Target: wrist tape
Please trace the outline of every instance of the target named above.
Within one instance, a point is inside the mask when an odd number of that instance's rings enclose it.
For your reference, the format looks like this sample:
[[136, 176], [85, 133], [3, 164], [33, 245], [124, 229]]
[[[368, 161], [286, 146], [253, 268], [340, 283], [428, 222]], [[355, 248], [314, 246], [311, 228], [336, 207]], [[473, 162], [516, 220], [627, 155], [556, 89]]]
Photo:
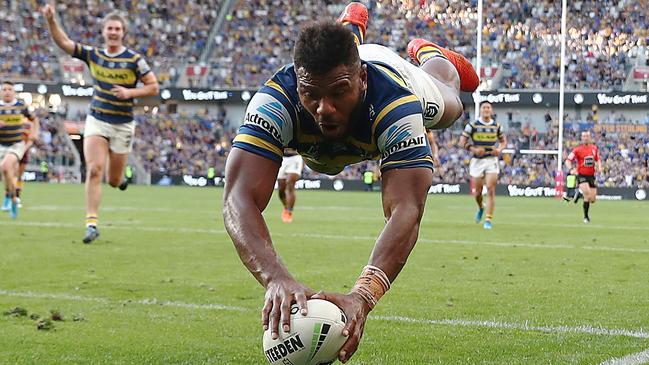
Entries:
[[380, 299], [389, 289], [391, 284], [386, 274], [378, 267], [371, 265], [366, 265], [351, 291], [360, 294], [367, 303], [372, 310]]

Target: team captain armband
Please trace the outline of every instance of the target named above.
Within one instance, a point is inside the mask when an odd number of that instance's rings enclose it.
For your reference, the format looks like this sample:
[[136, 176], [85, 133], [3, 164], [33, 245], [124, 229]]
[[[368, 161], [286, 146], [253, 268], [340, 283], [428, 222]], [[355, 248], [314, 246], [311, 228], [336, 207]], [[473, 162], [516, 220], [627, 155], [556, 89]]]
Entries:
[[378, 267], [371, 265], [364, 266], [364, 268], [355, 285], [351, 291], [360, 294], [367, 303], [372, 310], [380, 299], [389, 289], [391, 284], [386, 274]]

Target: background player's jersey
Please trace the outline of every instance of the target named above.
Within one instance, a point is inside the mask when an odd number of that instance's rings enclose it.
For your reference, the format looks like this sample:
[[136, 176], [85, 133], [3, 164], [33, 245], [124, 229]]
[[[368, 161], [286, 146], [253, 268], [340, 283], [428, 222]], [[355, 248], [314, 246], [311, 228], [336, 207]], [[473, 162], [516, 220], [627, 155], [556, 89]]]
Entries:
[[148, 65], [142, 56], [128, 49], [116, 56], [108, 56], [105, 51], [94, 47], [77, 43], [72, 56], [85, 62], [89, 66], [94, 82], [94, 92], [90, 107], [91, 115], [97, 119], [105, 122], [117, 124], [131, 122], [133, 118], [133, 99], [121, 100], [115, 97], [110, 90], [116, 85], [131, 88], [136, 87], [138, 80], [151, 71]]
[[297, 81], [293, 65], [286, 66], [274, 75], [252, 98], [247, 109], [244, 123], [240, 128], [232, 146], [269, 158], [281, 164], [283, 147], [294, 148], [303, 156], [306, 164], [315, 171], [332, 175], [339, 174], [345, 166], [365, 160], [381, 159], [381, 167], [384, 171], [393, 168], [427, 167], [433, 169], [432, 160], [423, 124], [422, 109], [419, 99], [411, 92], [394, 81], [392, 77], [398, 76], [394, 70], [390, 76], [382, 69], [377, 68], [372, 63], [363, 62], [368, 68], [368, 89], [360, 106], [351, 117], [349, 135], [344, 141], [325, 139], [314, 119], [300, 103], [297, 93]]
[[500, 124], [493, 119], [488, 123], [485, 122], [480, 118], [474, 122], [469, 122], [465, 127], [462, 135], [472, 140], [473, 145], [484, 148], [487, 152], [482, 156], [474, 156], [474, 158], [480, 158], [493, 157], [490, 153], [495, 147], [502, 136], [502, 130]]
[[593, 144], [586, 145], [580, 145], [573, 149], [573, 151], [569, 154], [568, 159], [571, 161], [577, 161], [577, 170], [579, 175], [594, 176], [595, 174], [595, 162], [600, 160], [597, 146]]
[[0, 144], [7, 146], [23, 141], [24, 123], [24, 118], [33, 119], [34, 117], [25, 104], [22, 101], [16, 100], [14, 102], [6, 104], [0, 101], [0, 121], [4, 122], [4, 126], [0, 128]]

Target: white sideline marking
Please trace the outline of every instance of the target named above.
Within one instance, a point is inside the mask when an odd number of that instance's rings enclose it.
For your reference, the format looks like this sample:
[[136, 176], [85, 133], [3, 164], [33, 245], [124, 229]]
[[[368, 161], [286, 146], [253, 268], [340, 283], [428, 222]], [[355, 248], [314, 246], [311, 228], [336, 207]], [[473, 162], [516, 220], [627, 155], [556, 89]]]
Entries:
[[[482, 241], [462, 240], [428, 239], [419, 237], [418, 243], [449, 244], [457, 244], [483, 246], [536, 248], [545, 249], [580, 249], [594, 251], [636, 253], [649, 253], [649, 249], [637, 248], [614, 247], [598, 246], [580, 246], [567, 244], [507, 242]], [[154, 227], [140, 226], [130, 226], [106, 225], [101, 229], [134, 230], [153, 232], [169, 232], [190, 233], [213, 234], [226, 234], [225, 230], [193, 228]], [[322, 239], [335, 240], [356, 240], [361, 241], [374, 242], [376, 238], [371, 236], [340, 235], [336, 235], [312, 233], [273, 233], [272, 236], [279, 237], [298, 237]], [[0, 225], [38, 227], [69, 228], [75, 228], [80, 229], [80, 224], [75, 224], [51, 222], [0, 221]]]
[[[154, 305], [183, 308], [194, 309], [222, 310], [233, 311], [248, 311], [249, 309], [242, 307], [233, 306], [218, 304], [196, 304], [171, 301], [160, 301], [154, 298], [153, 299], [131, 300], [127, 300], [120, 302], [123, 304]], [[0, 295], [15, 297], [30, 298], [51, 299], [77, 301], [95, 302], [108, 304], [117, 302], [105, 298], [81, 296], [66, 294], [37, 293], [33, 292], [21, 292], [9, 291], [0, 289]]]
[[[431, 325], [459, 327], [479, 327], [551, 333], [568, 333], [607, 336], [620, 336], [645, 339], [649, 339], [649, 333], [642, 330], [611, 329], [589, 325], [584, 325], [572, 327], [566, 326], [539, 326], [531, 325], [527, 322], [522, 324], [518, 323], [453, 319], [432, 320], [426, 319], [418, 319], [401, 316], [371, 316], [372, 319], [384, 321]], [[32, 298], [67, 300], [79, 302], [94, 302], [108, 304], [122, 303], [149, 306], [173, 307], [195, 309], [249, 312], [254, 310], [249, 308], [217, 304], [198, 304], [170, 301], [160, 301], [156, 299], [128, 300], [120, 301], [97, 297], [90, 297], [66, 294], [27, 292], [20, 292], [0, 289], [0, 295], [13, 297]], [[649, 350], [647, 350], [646, 356], [649, 356]]]
[[642, 330], [610, 329], [602, 327], [597, 327], [590, 325], [582, 325], [574, 327], [564, 326], [539, 326], [531, 325], [526, 322], [522, 324], [491, 321], [476, 321], [470, 320], [448, 319], [439, 320], [417, 319], [399, 316], [373, 316], [371, 317], [379, 320], [401, 322], [419, 324], [442, 325], [465, 327], [479, 327], [516, 330], [529, 331], [536, 331], [550, 333], [572, 333], [596, 335], [611, 336], [619, 336], [645, 339], [649, 339], [649, 333]]
[[599, 364], [600, 365], [637, 365], [649, 363], [649, 349], [648, 349], [641, 352], [632, 354], [619, 358], [613, 358]]

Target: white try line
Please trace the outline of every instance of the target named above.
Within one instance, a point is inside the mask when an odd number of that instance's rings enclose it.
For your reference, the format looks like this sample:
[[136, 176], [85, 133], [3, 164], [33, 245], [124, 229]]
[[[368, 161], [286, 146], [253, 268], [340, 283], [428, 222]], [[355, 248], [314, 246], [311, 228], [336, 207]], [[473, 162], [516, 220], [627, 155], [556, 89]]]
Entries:
[[479, 327], [499, 329], [504, 329], [551, 333], [570, 333], [596, 335], [611, 336], [619, 336], [645, 339], [649, 339], [649, 333], [642, 330], [611, 329], [589, 325], [584, 325], [572, 327], [568, 326], [539, 326], [531, 325], [527, 322], [522, 324], [518, 323], [511, 323], [492, 321], [482, 321], [451, 319], [436, 320], [420, 319], [415, 319], [407, 317], [397, 316], [372, 316], [372, 318], [380, 320], [418, 324], [440, 325], [460, 327]]
[[[487, 246], [514, 248], [557, 249], [575, 249], [593, 251], [635, 253], [649, 253], [649, 249], [639, 248], [611, 247], [603, 246], [581, 246], [569, 244], [553, 243], [500, 242], [492, 241], [457, 240], [447, 239], [430, 239], [422, 238], [421, 234], [418, 243], [445, 244]], [[226, 235], [226, 230], [191, 228], [157, 227], [145, 226], [121, 226], [107, 225], [101, 229], [129, 230], [153, 232], [170, 232]], [[332, 240], [345, 240], [374, 242], [377, 238], [370, 236], [338, 235], [311, 233], [287, 233], [275, 232], [270, 235], [274, 237], [295, 237], [319, 239]], [[75, 224], [52, 222], [0, 221], [0, 225], [11, 226], [43, 227], [56, 228], [74, 228], [79, 229], [80, 225]]]
[[645, 364], [649, 363], [649, 349], [636, 353], [624, 356], [624, 357], [610, 359], [606, 361], [599, 364], [600, 365], [638, 365]]
[[[477, 327], [535, 332], [554, 333], [566, 333], [605, 336], [618, 336], [645, 339], [649, 339], [649, 333], [643, 330], [611, 329], [594, 325], [568, 326], [546, 326], [532, 325], [527, 322], [523, 323], [514, 323], [491, 321], [452, 319], [433, 320], [429, 319], [419, 319], [401, 316], [391, 316], [371, 315], [370, 318], [375, 320], [425, 325], [460, 327]], [[92, 302], [106, 304], [122, 303], [126, 305], [133, 304], [145, 306], [172, 307], [190, 309], [214, 310], [225, 311], [248, 312], [258, 311], [256, 309], [218, 304], [199, 304], [171, 301], [163, 301], [156, 299], [128, 300], [119, 301], [98, 297], [90, 297], [60, 293], [23, 292], [0, 289], [0, 295], [12, 297], [58, 300], [66, 300], [76, 302]]]

